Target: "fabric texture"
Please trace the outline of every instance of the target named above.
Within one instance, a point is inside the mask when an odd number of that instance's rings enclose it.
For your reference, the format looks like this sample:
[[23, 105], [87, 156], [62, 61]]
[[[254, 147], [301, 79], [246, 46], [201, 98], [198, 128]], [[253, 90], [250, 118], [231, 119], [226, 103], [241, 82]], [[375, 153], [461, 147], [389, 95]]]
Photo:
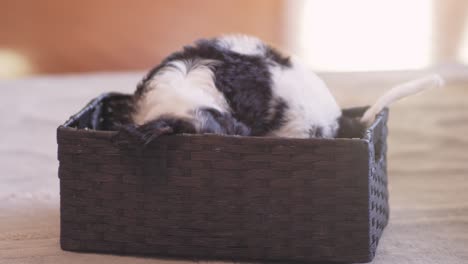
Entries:
[[[390, 196], [390, 222], [383, 235], [373, 263], [468, 263], [468, 143], [466, 136], [468, 129], [468, 78], [459, 70], [443, 69], [449, 78], [446, 89], [433, 90], [398, 103], [391, 107], [389, 126], [388, 156]], [[0, 176], [0, 263], [136, 263], [188, 263], [192, 261], [159, 258], [77, 253], [62, 251], [59, 245], [59, 197], [56, 128], [91, 99], [102, 92], [115, 91], [131, 93], [143, 73], [124, 73], [36, 77], [27, 79], [0, 81]], [[400, 72], [402, 73], [322, 74], [343, 107], [368, 105], [393, 84], [420, 76], [422, 72]]]

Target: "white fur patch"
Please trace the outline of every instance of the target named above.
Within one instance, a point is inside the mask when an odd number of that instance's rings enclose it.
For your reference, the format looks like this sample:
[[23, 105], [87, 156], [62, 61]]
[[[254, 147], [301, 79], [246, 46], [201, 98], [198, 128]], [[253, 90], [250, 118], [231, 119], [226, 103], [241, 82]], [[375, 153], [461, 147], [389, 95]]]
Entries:
[[238, 34], [232, 35], [224, 35], [217, 39], [217, 44], [222, 47], [237, 53], [245, 55], [265, 55], [265, 46], [263, 42], [259, 39], [251, 36]]
[[282, 68], [279, 66], [271, 66], [273, 84], [272, 91], [274, 97], [278, 97], [284, 100], [288, 106], [285, 113], [286, 123], [278, 130], [270, 132], [270, 136], [304, 138], [309, 138], [311, 129], [319, 127], [322, 128], [322, 137], [330, 138], [335, 136], [338, 128], [337, 120], [341, 115], [341, 110], [325, 83], [315, 74], [294, 58], [291, 58], [292, 68]]
[[192, 117], [195, 109], [203, 107], [212, 108], [216, 109], [221, 112], [225, 112], [229, 111], [229, 107], [223, 95], [215, 86], [213, 73], [211, 67], [220, 62], [213, 60], [195, 60], [185, 61], [177, 60], [169, 63], [169, 65], [161, 69], [152, 79], [149, 83], [149, 88], [144, 97], [137, 106], [136, 112], [133, 116], [133, 120], [137, 125], [141, 125], [149, 121], [156, 119], [162, 115], [170, 114], [179, 117]]

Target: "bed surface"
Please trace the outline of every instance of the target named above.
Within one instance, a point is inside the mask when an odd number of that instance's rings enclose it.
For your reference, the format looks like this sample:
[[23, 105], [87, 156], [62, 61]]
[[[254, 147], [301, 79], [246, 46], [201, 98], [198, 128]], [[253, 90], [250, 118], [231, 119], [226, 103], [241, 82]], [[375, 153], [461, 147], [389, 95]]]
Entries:
[[[456, 70], [444, 69], [449, 82], [445, 89], [435, 90], [405, 100], [394, 105], [390, 112], [388, 152], [391, 216], [389, 224], [380, 243], [374, 263], [468, 263], [468, 74], [465, 68]], [[191, 262], [181, 260], [63, 252], [59, 246], [59, 193], [56, 150], [56, 128], [96, 95], [109, 91], [131, 93], [142, 73], [110, 73], [102, 74], [34, 77], [29, 79], [0, 81], [0, 207], [0, 263], [185, 263]], [[371, 104], [376, 97], [391, 85], [413, 77], [421, 76], [422, 72], [391, 72], [393, 73], [322, 74], [343, 107]]]

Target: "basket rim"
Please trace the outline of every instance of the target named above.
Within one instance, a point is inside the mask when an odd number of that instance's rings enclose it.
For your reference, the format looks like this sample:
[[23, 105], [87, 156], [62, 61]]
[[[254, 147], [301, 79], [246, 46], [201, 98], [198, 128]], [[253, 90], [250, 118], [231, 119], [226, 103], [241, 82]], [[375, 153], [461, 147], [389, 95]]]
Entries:
[[[269, 140], [267, 141], [276, 140], [287, 140], [301, 142], [319, 141], [323, 142], [330, 141], [351, 142], [362, 141], [369, 142], [372, 137], [372, 131], [377, 127], [379, 123], [384, 122], [388, 114], [389, 110], [386, 106], [382, 111], [377, 114], [375, 119], [371, 125], [366, 130], [362, 138], [291, 138], [285, 137], [263, 136], [248, 136], [228, 135], [205, 133], [207, 134], [186, 134], [186, 133], [171, 135], [167, 135], [174, 137], [189, 137], [212, 138], [228, 138], [254, 140]], [[71, 124], [78, 119], [83, 114], [91, 109], [96, 107], [105, 98], [116, 96], [122, 96], [126, 97], [132, 95], [116, 92], [106, 92], [108, 93], [103, 93], [93, 99], [83, 108], [77, 113], [73, 115], [64, 123], [57, 128], [57, 131], [63, 131], [72, 132], [74, 131], [90, 135], [94, 134], [106, 137], [111, 137], [117, 135], [118, 131], [108, 131], [92, 129], [81, 129], [70, 127]]]

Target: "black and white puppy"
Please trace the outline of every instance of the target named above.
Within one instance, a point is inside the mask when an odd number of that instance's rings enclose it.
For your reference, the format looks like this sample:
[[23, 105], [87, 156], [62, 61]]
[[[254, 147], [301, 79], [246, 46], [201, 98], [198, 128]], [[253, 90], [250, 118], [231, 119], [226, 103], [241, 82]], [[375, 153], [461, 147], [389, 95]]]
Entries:
[[[243, 35], [227, 35], [217, 38], [197, 41], [194, 45], [186, 47], [181, 51], [172, 54], [149, 72], [138, 85], [134, 97], [133, 126], [126, 126], [126, 131], [147, 143], [164, 134], [183, 133], [210, 133], [230, 135], [305, 138], [315, 137], [332, 138], [338, 135], [340, 129], [362, 131], [366, 124], [370, 123], [377, 112], [390, 103], [389, 97], [366, 114], [366, 120], [347, 120], [342, 116], [340, 108], [324, 82], [297, 59], [291, 56], [286, 56], [257, 38]], [[431, 76], [429, 83], [439, 82], [440, 76]]]

